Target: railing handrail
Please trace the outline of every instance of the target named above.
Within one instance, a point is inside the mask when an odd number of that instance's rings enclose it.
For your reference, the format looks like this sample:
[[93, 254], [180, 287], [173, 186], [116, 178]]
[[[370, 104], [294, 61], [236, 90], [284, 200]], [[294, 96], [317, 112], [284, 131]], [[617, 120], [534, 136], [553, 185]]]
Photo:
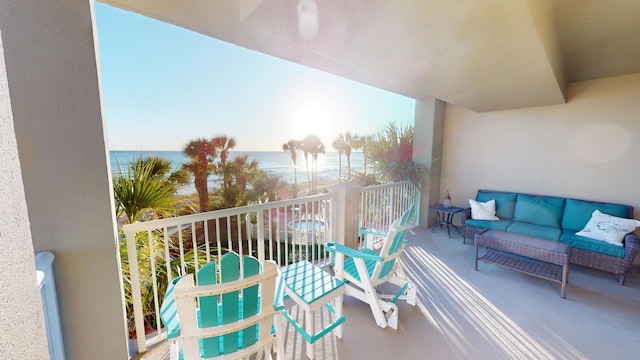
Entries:
[[123, 225], [124, 232], [138, 232], [150, 229], [157, 229], [178, 226], [187, 223], [196, 222], [200, 222], [213, 219], [236, 215], [239, 213], [246, 213], [263, 211], [276, 207], [284, 207], [299, 204], [303, 198], [305, 202], [310, 202], [322, 200], [328, 200], [332, 198], [333, 194], [319, 194], [321, 195], [306, 196], [302, 198], [298, 198], [244, 206], [210, 211], [180, 216], [133, 223]]
[[[167, 279], [171, 279], [169, 248], [170, 237], [175, 236], [180, 262], [179, 273], [185, 273], [185, 253], [188, 249], [183, 247], [183, 232], [190, 235], [190, 247], [193, 251], [193, 269], [198, 270], [198, 241], [204, 240], [206, 260], [212, 250], [220, 253], [236, 244], [241, 252], [244, 245], [249, 244], [247, 251], [256, 253], [259, 260], [270, 260], [264, 256], [286, 261], [297, 258], [313, 261], [330, 261], [329, 253], [316, 246], [329, 241], [344, 242], [345, 234], [338, 234], [333, 231], [350, 226], [374, 226], [386, 231], [395, 218], [411, 205], [420, 203], [420, 190], [409, 181], [353, 189], [360, 193], [358, 214], [350, 214], [349, 219], [338, 218], [336, 206], [349, 206], [347, 198], [340, 191], [264, 203], [122, 225], [122, 229], [126, 240], [133, 311], [133, 318], [139, 351], [144, 351], [148, 345], [163, 339], [165, 335], [157, 322], [158, 337], [146, 338], [141, 294], [141, 286], [138, 256], [136, 234], [144, 233], [142, 241], [149, 249], [147, 256], [150, 278], [156, 317], [158, 313], [159, 300], [155, 254], [160, 254], [159, 261], [163, 261]], [[297, 230], [288, 224], [295, 220], [328, 220], [327, 227], [315, 234], [308, 235], [305, 229]], [[153, 239], [160, 239], [165, 249], [153, 250]], [[304, 242], [296, 236], [310, 236]], [[210, 245], [216, 246], [217, 250], [213, 250]], [[208, 224], [212, 224], [212, 234]], [[281, 212], [274, 209], [286, 209]], [[349, 221], [348, 225], [340, 222]]]
[[389, 188], [393, 188], [397, 187], [401, 185], [407, 185], [412, 184], [412, 182], [407, 180], [408, 181], [403, 181], [391, 183], [376, 185], [374, 185], [362, 188], [362, 192], [375, 192], [373, 191]]

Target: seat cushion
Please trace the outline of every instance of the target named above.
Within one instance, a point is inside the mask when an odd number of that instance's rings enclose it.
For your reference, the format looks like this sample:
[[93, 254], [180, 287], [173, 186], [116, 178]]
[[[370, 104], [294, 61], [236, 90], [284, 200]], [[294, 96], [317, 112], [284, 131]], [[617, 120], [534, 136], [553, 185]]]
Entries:
[[590, 219], [594, 211], [598, 210], [603, 213], [617, 217], [630, 218], [633, 216], [632, 207], [624, 205], [594, 202], [572, 199], [566, 199], [566, 203], [564, 213], [562, 220], [562, 228], [565, 230], [572, 230], [574, 233], [582, 230]]
[[576, 248], [604, 254], [620, 258], [623, 258], [625, 254], [625, 247], [614, 245], [601, 240], [597, 240], [577, 235], [571, 230], [564, 230], [559, 241], [569, 244], [574, 248]]
[[514, 221], [507, 229], [507, 232], [512, 233], [533, 237], [539, 238], [547, 240], [557, 241], [560, 239], [562, 232], [561, 228], [534, 224], [523, 222]]
[[495, 200], [496, 214], [497, 217], [503, 220], [509, 220], [513, 219], [514, 215], [516, 201], [517, 197], [516, 193], [505, 192], [485, 190], [478, 190], [476, 200], [480, 202], [486, 202], [491, 200]]
[[478, 220], [468, 219], [464, 222], [466, 226], [485, 229], [496, 230], [506, 231], [507, 228], [512, 224], [513, 220]]
[[562, 217], [564, 210], [565, 202], [564, 198], [541, 196], [518, 194], [515, 209], [514, 220], [518, 222], [523, 222], [550, 227], [560, 228]]

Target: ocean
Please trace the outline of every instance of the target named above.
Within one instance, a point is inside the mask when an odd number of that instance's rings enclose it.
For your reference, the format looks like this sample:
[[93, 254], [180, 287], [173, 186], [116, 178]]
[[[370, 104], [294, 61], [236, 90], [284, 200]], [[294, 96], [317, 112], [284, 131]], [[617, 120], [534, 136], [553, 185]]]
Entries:
[[[260, 168], [267, 172], [278, 176], [288, 183], [294, 183], [294, 168], [289, 152], [280, 151], [276, 152], [269, 151], [253, 152], [231, 151], [229, 155], [229, 161], [237, 156], [247, 155], [250, 160], [256, 160]], [[160, 156], [171, 161], [173, 169], [181, 168], [182, 164], [190, 160], [182, 151], [110, 151], [110, 159], [112, 171], [114, 176], [118, 175], [118, 169], [124, 169], [129, 162], [140, 157]], [[318, 155], [318, 180], [338, 179], [340, 165], [338, 152], [329, 152]], [[296, 167], [298, 183], [307, 182], [305, 160], [303, 155], [300, 151], [297, 155]], [[362, 172], [364, 168], [364, 157], [362, 152], [351, 152], [351, 169]], [[180, 190], [178, 194], [186, 194], [195, 193], [195, 187], [191, 185]], [[345, 176], [347, 172], [347, 163], [346, 156], [342, 155], [342, 175]], [[218, 179], [213, 174], [209, 181], [210, 188], [216, 187]], [[311, 156], [309, 156], [309, 167], [311, 167]]]

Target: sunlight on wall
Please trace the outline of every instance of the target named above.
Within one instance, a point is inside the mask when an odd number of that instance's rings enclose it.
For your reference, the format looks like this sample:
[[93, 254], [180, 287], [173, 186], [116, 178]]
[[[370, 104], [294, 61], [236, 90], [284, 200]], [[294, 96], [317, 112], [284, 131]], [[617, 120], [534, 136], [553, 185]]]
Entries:
[[631, 144], [631, 137], [628, 131], [616, 124], [600, 123], [590, 125], [577, 132], [569, 139], [568, 146], [573, 156], [582, 161], [590, 163], [600, 163], [613, 161], [625, 155], [630, 150]]
[[[418, 305], [425, 316], [444, 336], [449, 342], [448, 346], [465, 357], [472, 358], [478, 353], [473, 343], [473, 332], [477, 333], [481, 339], [503, 353], [505, 358], [524, 359], [561, 359], [566, 357], [555, 350], [551, 344], [542, 344], [539, 339], [535, 339], [497, 308], [471, 285], [439, 259], [420, 248], [408, 248], [405, 252], [403, 264], [408, 276], [413, 280], [418, 288]], [[562, 348], [563, 353], [569, 351], [577, 358], [586, 358], [568, 344], [563, 343]]]

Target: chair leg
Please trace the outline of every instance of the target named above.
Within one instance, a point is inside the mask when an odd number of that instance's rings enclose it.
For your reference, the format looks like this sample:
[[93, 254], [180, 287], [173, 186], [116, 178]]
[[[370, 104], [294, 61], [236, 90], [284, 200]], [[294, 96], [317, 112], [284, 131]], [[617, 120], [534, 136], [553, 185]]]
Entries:
[[264, 347], [264, 351], [265, 355], [264, 359], [267, 360], [272, 360], [272, 357], [271, 352], [272, 346], [270, 345], [268, 345]]
[[172, 341], [170, 345], [170, 360], [178, 360], [179, 358], [179, 343], [176, 341]]
[[384, 315], [385, 321], [390, 328], [397, 330], [398, 328], [398, 307], [396, 304], [380, 300], [379, 301], [381, 306], [384, 311]]
[[286, 360], [285, 352], [284, 330], [285, 331], [283, 324], [283, 319], [281, 314], [279, 314], [274, 317], [276, 336], [276, 356], [277, 360]]
[[[334, 300], [336, 312], [335, 315], [336, 319], [339, 319], [343, 314], [343, 296], [339, 296]], [[343, 335], [342, 324], [334, 329], [334, 334], [337, 338], [342, 339]]]
[[409, 282], [408, 288], [406, 294], [406, 302], [410, 305], [415, 306], [416, 304], [417, 289], [415, 285], [411, 282]]

